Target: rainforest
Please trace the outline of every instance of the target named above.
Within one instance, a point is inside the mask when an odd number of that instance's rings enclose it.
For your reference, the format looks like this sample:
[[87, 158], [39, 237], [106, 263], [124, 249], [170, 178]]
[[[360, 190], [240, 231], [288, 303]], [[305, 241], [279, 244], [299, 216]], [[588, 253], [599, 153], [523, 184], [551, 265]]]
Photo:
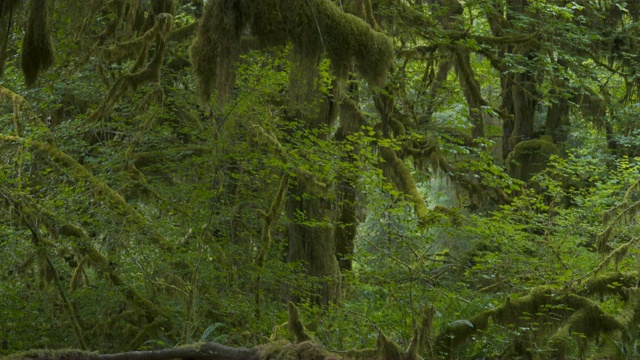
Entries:
[[640, 2], [616, 0], [0, 0], [0, 360], [305, 360], [640, 359]]

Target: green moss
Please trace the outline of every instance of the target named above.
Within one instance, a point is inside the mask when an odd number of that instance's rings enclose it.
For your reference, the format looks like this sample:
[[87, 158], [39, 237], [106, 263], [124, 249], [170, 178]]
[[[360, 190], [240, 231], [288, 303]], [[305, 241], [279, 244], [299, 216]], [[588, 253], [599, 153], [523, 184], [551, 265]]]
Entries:
[[380, 333], [378, 337], [376, 347], [379, 352], [379, 357], [381, 360], [385, 360], [404, 359], [404, 352], [402, 348], [390, 338], [385, 335]]
[[632, 287], [637, 283], [638, 275], [636, 272], [628, 272], [624, 273], [616, 272], [611, 272], [590, 277], [583, 282], [581, 290], [577, 293], [581, 295], [594, 294], [601, 296], [612, 295], [616, 295], [626, 301], [628, 298], [628, 289]]
[[559, 154], [559, 150], [555, 144], [546, 140], [542, 139], [536, 139], [519, 142], [515, 147], [513, 151], [514, 156], [526, 155], [535, 154], [539, 153], [552, 155], [553, 154]]
[[545, 141], [551, 143], [555, 142], [553, 140], [553, 136], [551, 135], [544, 135], [540, 137], [541, 142], [542, 141]]
[[376, 349], [366, 348], [368, 349], [353, 350], [349, 350], [344, 353], [343, 356], [344, 359], [353, 360], [369, 360], [378, 358], [378, 350]]
[[399, 158], [394, 150], [386, 147], [381, 147], [379, 150], [381, 156], [384, 160], [383, 169], [386, 177], [393, 181], [397, 189], [406, 193], [414, 203], [416, 215], [420, 221], [421, 225], [426, 226], [432, 222], [432, 215], [419, 191], [409, 168], [402, 159]]
[[311, 337], [307, 333], [300, 319], [299, 312], [297, 308], [293, 302], [289, 302], [288, 307], [288, 324], [289, 330], [294, 336], [296, 343], [300, 343], [310, 341]]

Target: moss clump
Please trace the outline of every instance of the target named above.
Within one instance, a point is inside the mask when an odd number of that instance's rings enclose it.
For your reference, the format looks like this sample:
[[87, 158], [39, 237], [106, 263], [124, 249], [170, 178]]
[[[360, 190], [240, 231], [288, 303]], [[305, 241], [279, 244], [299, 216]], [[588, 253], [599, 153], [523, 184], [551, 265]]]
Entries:
[[318, 345], [310, 341], [303, 342], [298, 344], [292, 344], [286, 341], [278, 341], [265, 345], [259, 349], [260, 355], [260, 360], [296, 360], [300, 359], [319, 360], [339, 360], [339, 357], [330, 353], [323, 349]]
[[49, 18], [48, 11], [48, 0], [33, 0], [31, 4], [31, 9], [24, 39], [22, 44], [21, 63], [21, 68], [24, 74], [27, 86], [34, 85], [39, 74], [54, 64], [54, 53], [51, 39]]
[[509, 175], [520, 180], [527, 181], [535, 174], [545, 169], [549, 160], [552, 155], [560, 155], [560, 150], [556, 145], [543, 139], [535, 139], [519, 142], [514, 148], [507, 158], [508, 170]]
[[285, 0], [213, 0], [208, 2], [197, 33], [197, 37], [190, 50], [194, 71], [198, 80], [200, 94], [203, 100], [207, 100], [211, 95], [214, 84], [222, 97], [235, 80], [235, 63], [241, 51], [241, 35], [249, 35], [256, 39], [259, 46], [284, 46], [291, 43], [295, 56], [305, 64], [315, 64], [318, 57], [326, 53], [331, 61], [335, 73], [339, 76], [346, 76], [352, 65], [356, 64], [360, 72], [372, 85], [380, 85], [384, 82], [393, 57], [392, 41], [385, 35], [376, 31], [363, 20], [355, 16], [343, 12], [332, 2], [328, 0], [289, 1]]

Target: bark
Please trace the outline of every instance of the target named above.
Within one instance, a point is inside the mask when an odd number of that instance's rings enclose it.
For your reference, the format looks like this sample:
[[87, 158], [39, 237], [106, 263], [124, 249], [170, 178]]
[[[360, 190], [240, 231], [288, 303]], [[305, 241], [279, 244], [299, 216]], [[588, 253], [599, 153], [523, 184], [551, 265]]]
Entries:
[[[520, 74], [515, 74], [512, 78], [508, 79], [508, 89], [510, 91], [513, 102], [512, 114], [514, 115], [514, 126], [513, 131], [509, 139], [509, 146], [514, 146], [521, 141], [526, 140], [531, 138], [533, 131], [535, 108], [538, 102], [536, 94], [537, 92], [537, 86], [535, 82], [534, 76], [531, 72], [527, 71]], [[533, 51], [526, 51], [525, 54], [531, 61], [535, 55]]]
[[351, 257], [354, 251], [354, 241], [356, 233], [356, 188], [353, 184], [353, 179], [344, 178], [339, 182], [338, 198], [339, 218], [335, 230], [335, 235], [336, 249], [338, 258], [338, 262], [341, 272], [352, 270], [352, 262]]

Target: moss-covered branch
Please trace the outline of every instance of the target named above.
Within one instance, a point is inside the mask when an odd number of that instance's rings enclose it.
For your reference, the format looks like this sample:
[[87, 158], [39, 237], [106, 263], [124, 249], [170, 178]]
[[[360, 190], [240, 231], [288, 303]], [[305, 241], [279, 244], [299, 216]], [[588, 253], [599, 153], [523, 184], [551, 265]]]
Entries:
[[270, 249], [271, 243], [271, 228], [274, 222], [277, 221], [282, 209], [282, 204], [285, 198], [289, 184], [289, 174], [287, 172], [282, 176], [278, 190], [272, 201], [268, 214], [263, 211], [260, 212], [264, 220], [261, 235], [261, 244], [262, 244], [259, 255], [256, 259], [256, 264], [258, 267], [262, 267]]
[[626, 191], [621, 203], [603, 213], [603, 223], [607, 224], [606, 228], [599, 234], [596, 240], [596, 245], [598, 250], [603, 253], [612, 250], [608, 243], [614, 232], [614, 228], [619, 225], [627, 219], [635, 217], [640, 207], [640, 201], [632, 201], [632, 194], [636, 193], [640, 184], [640, 180], [633, 183]]
[[[595, 301], [568, 291], [564, 289], [555, 289], [546, 285], [532, 289], [528, 295], [513, 299], [508, 297], [502, 305], [476, 314], [467, 321], [459, 321], [448, 325], [438, 337], [436, 345], [436, 353], [453, 355], [457, 348], [468, 340], [471, 336], [478, 335], [488, 328], [490, 319], [497, 324], [509, 327], [517, 327], [530, 322], [529, 317], [533, 314], [543, 314], [553, 311], [553, 316], [548, 317], [547, 322], [554, 322], [560, 324], [564, 330], [551, 337], [556, 346], [563, 346], [564, 342], [563, 334], [580, 333], [590, 339], [602, 333], [609, 334], [625, 329], [625, 324], [615, 317], [605, 313]], [[552, 341], [551, 346], [555, 346]]]
[[384, 172], [390, 180], [399, 185], [399, 189], [407, 194], [414, 203], [416, 215], [421, 223], [421, 224], [425, 226], [429, 224], [431, 219], [430, 212], [423, 197], [418, 190], [414, 179], [409, 168], [397, 155], [394, 149], [386, 147], [381, 147], [379, 150], [382, 158], [386, 163], [382, 166], [388, 170]]
[[166, 251], [172, 251], [173, 245], [169, 242], [152, 226], [148, 222], [141, 214], [130, 205], [126, 201], [119, 193], [112, 189], [105, 183], [94, 176], [87, 169], [61, 150], [51, 145], [25, 138], [14, 136], [0, 135], [0, 141], [7, 143], [21, 144], [45, 154], [55, 161], [72, 170], [73, 174], [77, 179], [85, 181], [92, 186], [95, 195], [107, 200], [113, 210], [117, 211], [127, 220], [143, 228], [148, 235], [147, 240]]
[[271, 229], [273, 225], [277, 220], [282, 210], [282, 205], [286, 196], [287, 191], [289, 184], [289, 173], [283, 173], [278, 190], [270, 206], [268, 214], [260, 209], [259, 213], [263, 216], [263, 223], [261, 235], [261, 246], [260, 251], [255, 261], [258, 268], [258, 273], [256, 281], [255, 298], [255, 310], [256, 316], [260, 317], [261, 309], [261, 304], [260, 295], [262, 290], [261, 285], [262, 277], [261, 272], [271, 247], [272, 243]]
[[[138, 71], [146, 61], [146, 55], [148, 44], [144, 46], [142, 42], [138, 44], [135, 39], [133, 44], [126, 43], [120, 45], [125, 47], [134, 46], [141, 46], [144, 48], [136, 63], [132, 67], [131, 72], [120, 77], [117, 80], [110, 88], [101, 104], [84, 122], [89, 123], [106, 116], [115, 102], [125, 93], [129, 90], [135, 91], [144, 84], [149, 83], [154, 83], [159, 84], [161, 68], [166, 54], [168, 37], [171, 31], [173, 23], [173, 15], [166, 13], [161, 13], [156, 18], [156, 23], [157, 29], [150, 33], [149, 38], [155, 39], [155, 49], [154, 56], [145, 67]], [[162, 88], [158, 84], [150, 95], [152, 98], [163, 97]], [[117, 46], [109, 50], [105, 50], [107, 55], [113, 53], [115, 57], [119, 51], [119, 47]], [[140, 41], [150, 41], [146, 37], [142, 37]]]
[[215, 343], [205, 343], [184, 347], [160, 350], [140, 351], [135, 351], [112, 354], [101, 354], [72, 350], [34, 350], [9, 356], [5, 360], [159, 360], [182, 359], [207, 360], [248, 360], [269, 359], [271, 358], [261, 356], [261, 349], [234, 348]]
[[59, 236], [70, 237], [72, 246], [75, 253], [87, 258], [89, 263], [108, 279], [112, 284], [122, 291], [125, 297], [143, 310], [149, 319], [153, 319], [159, 316], [163, 311], [123, 280], [107, 258], [98, 251], [91, 243], [90, 239], [82, 229], [70, 223], [60, 219], [58, 215], [52, 213], [46, 209], [41, 207], [32, 199], [24, 195], [19, 195], [7, 188], [0, 186], [0, 194], [5, 200], [7, 205], [12, 207], [18, 211], [26, 223], [41, 224], [54, 236]]
[[135, 56], [139, 56], [142, 52], [146, 52], [149, 46], [156, 36], [169, 33], [171, 28], [171, 22], [163, 21], [156, 21], [153, 26], [142, 35], [129, 41], [113, 44], [108, 47], [96, 47], [93, 51], [95, 56], [98, 56], [107, 61], [119, 61], [125, 58]]

